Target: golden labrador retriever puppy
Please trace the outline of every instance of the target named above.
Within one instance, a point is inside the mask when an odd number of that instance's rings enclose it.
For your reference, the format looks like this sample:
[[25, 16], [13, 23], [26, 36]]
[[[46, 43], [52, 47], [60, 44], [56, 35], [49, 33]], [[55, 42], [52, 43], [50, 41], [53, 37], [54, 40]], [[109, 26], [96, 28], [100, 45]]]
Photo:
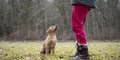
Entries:
[[50, 53], [54, 54], [55, 50], [55, 47], [57, 39], [56, 35], [57, 27], [58, 26], [52, 26], [50, 27], [49, 27], [47, 31], [48, 35], [43, 43], [42, 49], [40, 53], [43, 54], [50, 54]]

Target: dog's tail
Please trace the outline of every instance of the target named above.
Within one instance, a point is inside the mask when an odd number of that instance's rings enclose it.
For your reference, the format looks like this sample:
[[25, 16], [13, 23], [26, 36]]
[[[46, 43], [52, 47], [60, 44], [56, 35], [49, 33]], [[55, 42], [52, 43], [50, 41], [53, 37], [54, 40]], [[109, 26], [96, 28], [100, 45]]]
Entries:
[[[41, 54], [45, 54], [46, 52], [45, 53], [45, 48], [43, 48], [40, 53]], [[49, 48], [49, 53], [50, 55], [51, 51]]]
[[42, 51], [41, 49], [40, 54], [45, 54], [45, 48], [42, 48]]

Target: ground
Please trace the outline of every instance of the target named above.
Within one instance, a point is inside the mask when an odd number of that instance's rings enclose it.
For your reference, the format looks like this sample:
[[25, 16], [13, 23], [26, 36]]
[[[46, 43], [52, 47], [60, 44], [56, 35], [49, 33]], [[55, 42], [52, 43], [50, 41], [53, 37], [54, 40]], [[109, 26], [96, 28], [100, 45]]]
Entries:
[[[0, 60], [69, 60], [69, 55], [70, 55], [76, 51], [75, 48], [75, 42], [57, 42], [55, 53], [56, 54], [51, 54], [46, 56], [38, 54], [40, 53], [40, 49], [42, 45], [43, 42], [37, 41], [25, 41], [23, 42], [19, 41], [15, 42], [7, 41], [0, 41]], [[104, 42], [96, 41], [91, 41], [93, 42], [89, 42], [88, 47], [89, 45], [89, 51], [91, 60], [120, 60], [120, 42], [112, 42], [108, 41]]]

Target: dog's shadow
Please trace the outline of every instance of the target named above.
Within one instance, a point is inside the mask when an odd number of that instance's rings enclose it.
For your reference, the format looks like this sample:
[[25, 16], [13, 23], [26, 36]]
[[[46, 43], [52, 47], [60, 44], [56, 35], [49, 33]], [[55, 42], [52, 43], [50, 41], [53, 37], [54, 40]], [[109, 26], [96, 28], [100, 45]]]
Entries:
[[44, 54], [40, 54], [40, 59], [43, 60], [47, 60], [52, 56], [57, 56], [54, 54], [50, 54], [46, 55]]
[[42, 54], [41, 56], [40, 54], [40, 59], [43, 60], [47, 60], [46, 56]]

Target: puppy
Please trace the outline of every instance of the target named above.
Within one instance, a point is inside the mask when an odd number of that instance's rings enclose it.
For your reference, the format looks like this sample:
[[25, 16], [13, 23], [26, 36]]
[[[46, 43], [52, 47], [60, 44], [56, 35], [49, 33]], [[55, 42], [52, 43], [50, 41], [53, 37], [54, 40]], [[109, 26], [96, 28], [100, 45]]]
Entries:
[[47, 31], [48, 35], [43, 43], [43, 44], [40, 54], [50, 54], [50, 53], [54, 54], [55, 52], [55, 47], [57, 39], [56, 35], [57, 27], [58, 26], [53, 26], [49, 27]]

